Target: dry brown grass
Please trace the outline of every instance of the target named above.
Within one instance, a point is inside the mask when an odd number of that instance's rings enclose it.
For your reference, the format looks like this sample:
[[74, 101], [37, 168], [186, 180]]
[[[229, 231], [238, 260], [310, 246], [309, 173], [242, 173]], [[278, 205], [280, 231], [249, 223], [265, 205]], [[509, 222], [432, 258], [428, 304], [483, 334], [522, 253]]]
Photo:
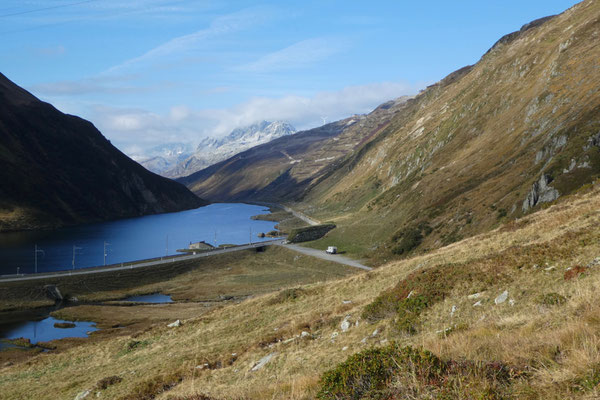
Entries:
[[[386, 340], [395, 340], [404, 345], [423, 346], [444, 359], [482, 361], [502, 361], [529, 370], [528, 378], [514, 383], [510, 390], [518, 398], [594, 398], [594, 371], [600, 360], [600, 307], [597, 301], [600, 276], [595, 267], [577, 279], [565, 281], [562, 275], [565, 269], [574, 265], [587, 265], [600, 254], [600, 187], [591, 193], [574, 198], [571, 202], [544, 210], [508, 228], [503, 228], [408, 260], [392, 263], [370, 272], [329, 282], [303, 285], [301, 295], [267, 294], [209, 311], [198, 318], [189, 318], [176, 330], [160, 325], [135, 336], [144, 345], [124, 353], [131, 338], [126, 336], [91, 343], [56, 354], [41, 354], [28, 363], [5, 368], [0, 379], [0, 387], [5, 398], [19, 398], [26, 392], [41, 398], [52, 398], [49, 393], [69, 398], [107, 376], [123, 376], [123, 381], [107, 388], [102, 395], [111, 399], [127, 396], [143, 383], [175, 371], [182, 374], [183, 380], [156, 398], [163, 399], [188, 396], [199, 393], [219, 398], [282, 399], [309, 399], [316, 394], [320, 375], [353, 353]], [[361, 311], [376, 297], [415, 270], [458, 264], [486, 270], [493, 278], [495, 272], [501, 272], [509, 278], [497, 282], [492, 279], [484, 288], [458, 284], [444, 299], [422, 313], [416, 335], [397, 334], [386, 319], [372, 325], [360, 319]], [[551, 306], [539, 304], [540, 295], [557, 292], [567, 298], [566, 304]], [[249, 371], [259, 359], [270, 353], [277, 353], [264, 368], [254, 372]], [[505, 289], [515, 304], [493, 305], [493, 299]], [[466, 298], [475, 290], [485, 290], [481, 307], [472, 307], [476, 300]], [[340, 323], [348, 314], [352, 326], [346, 333], [341, 332]], [[214, 365], [215, 369], [194, 367], [205, 364]], [[298, 337], [302, 331], [309, 332], [309, 337]], [[456, 305], [456, 312], [450, 317], [451, 307]], [[452, 327], [445, 335], [437, 333]], [[236, 360], [228, 365], [234, 352]], [[379, 335], [371, 336], [376, 327]], [[533, 262], [542, 264], [534, 269]]]

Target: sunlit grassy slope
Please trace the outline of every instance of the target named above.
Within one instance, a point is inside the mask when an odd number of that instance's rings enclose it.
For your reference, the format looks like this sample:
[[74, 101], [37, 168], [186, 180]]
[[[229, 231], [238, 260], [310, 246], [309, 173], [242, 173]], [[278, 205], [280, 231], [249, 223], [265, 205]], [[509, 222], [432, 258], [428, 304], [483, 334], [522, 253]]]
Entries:
[[[94, 387], [103, 377], [118, 376], [123, 380], [100, 391], [102, 398], [185, 398], [195, 393], [205, 393], [218, 398], [295, 399], [312, 398], [318, 392], [320, 375], [356, 352], [391, 341], [426, 349], [445, 360], [488, 363], [497, 362], [519, 373], [507, 381], [492, 383], [473, 372], [465, 372], [464, 387], [458, 384], [442, 389], [453, 398], [475, 398], [485, 391], [496, 391], [499, 396], [482, 398], [594, 398], [599, 377], [600, 353], [600, 311], [596, 289], [600, 283], [598, 268], [600, 252], [600, 185], [596, 185], [590, 192], [503, 226], [495, 230], [410, 259], [387, 264], [374, 271], [330, 282], [311, 284], [254, 298], [206, 313], [202, 317], [185, 320], [180, 328], [168, 328], [162, 324], [132, 337], [123, 337], [81, 345], [58, 354], [42, 354], [26, 363], [3, 368], [0, 380], [3, 398], [74, 398], [77, 393]], [[410, 320], [411, 329], [405, 329], [404, 299], [406, 287], [416, 296], [430, 299]], [[401, 376], [385, 387], [389, 394], [410, 384], [414, 393], [436, 393], [438, 389], [419, 382], [405, 382]], [[376, 299], [397, 306], [378, 316], [367, 311]], [[257, 361], [271, 353], [273, 358], [259, 371], [250, 371]], [[494, 299], [505, 291], [509, 292], [506, 301], [496, 305]], [[341, 324], [345, 318], [351, 324], [344, 333]], [[477, 299], [467, 297], [482, 292]]]
[[353, 152], [308, 191], [296, 207], [322, 221], [333, 220], [340, 228], [316, 246], [336, 245], [360, 256], [372, 258], [380, 263], [398, 253], [400, 241], [418, 231], [422, 238], [416, 251], [440, 247], [484, 231], [545, 206], [557, 196], [565, 196], [600, 176], [600, 1], [584, 1], [554, 18], [533, 25], [500, 41], [475, 65], [456, 72], [422, 92], [395, 113], [390, 122], [369, 141]]

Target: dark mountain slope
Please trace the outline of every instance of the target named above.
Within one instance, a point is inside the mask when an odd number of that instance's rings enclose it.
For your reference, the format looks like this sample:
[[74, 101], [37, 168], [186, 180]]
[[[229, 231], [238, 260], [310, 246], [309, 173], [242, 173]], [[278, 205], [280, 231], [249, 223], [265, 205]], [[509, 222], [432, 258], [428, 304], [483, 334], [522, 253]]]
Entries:
[[0, 74], [0, 230], [15, 230], [57, 226], [189, 209], [205, 204], [182, 185], [149, 172], [119, 151], [89, 122], [77, 117], [63, 114], [49, 104], [42, 102]]

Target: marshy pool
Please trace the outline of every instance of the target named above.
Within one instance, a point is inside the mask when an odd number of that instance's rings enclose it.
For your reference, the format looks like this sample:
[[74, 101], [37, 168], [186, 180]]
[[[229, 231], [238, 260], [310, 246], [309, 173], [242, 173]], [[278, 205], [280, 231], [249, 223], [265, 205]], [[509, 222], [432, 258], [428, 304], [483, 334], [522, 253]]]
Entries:
[[156, 303], [160, 304], [165, 303], [173, 303], [171, 296], [158, 293], [153, 294], [137, 296], [132, 296], [120, 301], [138, 302], [143, 303]]
[[[79, 321], [75, 322], [60, 320], [50, 316], [38, 320], [16, 320], [6, 323], [0, 324], [0, 349], [15, 347], [19, 347], [10, 343], [2, 342], [2, 339], [13, 339], [22, 338], [29, 339], [32, 344], [59, 339], [78, 337], [83, 338], [88, 337], [91, 332], [98, 330], [94, 322]], [[59, 328], [54, 325], [58, 323], [73, 323], [75, 326], [71, 328]]]

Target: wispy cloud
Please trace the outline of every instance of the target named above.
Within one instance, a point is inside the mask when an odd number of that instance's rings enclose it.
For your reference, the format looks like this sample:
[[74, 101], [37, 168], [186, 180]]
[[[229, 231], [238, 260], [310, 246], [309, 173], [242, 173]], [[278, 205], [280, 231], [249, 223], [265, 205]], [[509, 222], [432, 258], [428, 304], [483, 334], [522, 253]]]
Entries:
[[147, 65], [168, 57], [181, 56], [187, 56], [192, 51], [199, 48], [207, 40], [219, 36], [237, 32], [260, 23], [264, 18], [264, 14], [251, 10], [243, 10], [239, 12], [223, 16], [218, 17], [212, 21], [208, 27], [190, 34], [177, 37], [170, 40], [148, 51], [142, 55], [128, 60], [107, 70], [105, 73], [110, 74], [127, 70], [135, 67]]
[[157, 90], [157, 87], [149, 86], [142, 87], [131, 85], [129, 81], [135, 80], [135, 75], [122, 75], [124, 76], [99, 77], [95, 77], [77, 80], [43, 83], [27, 87], [35, 94], [43, 96], [51, 96], [80, 95], [104, 93], [120, 94], [127, 93], [142, 93]]
[[254, 62], [233, 68], [239, 71], [265, 73], [285, 69], [296, 68], [300, 68], [312, 65], [344, 51], [350, 47], [349, 42], [343, 39], [337, 38], [327, 38], [323, 37], [304, 40], [282, 49], [264, 56]]
[[62, 55], [66, 53], [66, 49], [64, 46], [60, 45], [58, 46], [41, 48], [35, 49], [35, 53], [42, 56], [47, 57], [54, 57]]

